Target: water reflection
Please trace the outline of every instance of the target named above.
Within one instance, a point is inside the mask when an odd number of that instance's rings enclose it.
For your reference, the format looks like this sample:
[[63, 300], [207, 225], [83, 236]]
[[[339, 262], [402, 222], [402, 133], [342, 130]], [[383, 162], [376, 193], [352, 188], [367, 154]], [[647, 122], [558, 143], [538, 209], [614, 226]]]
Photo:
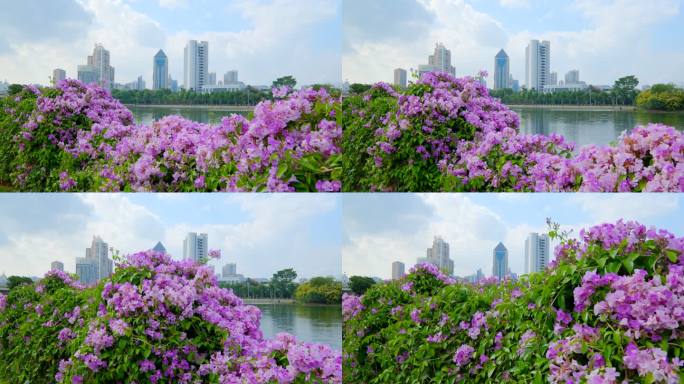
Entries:
[[328, 344], [335, 349], [342, 350], [342, 318], [340, 306], [316, 306], [285, 304], [256, 304], [262, 311], [261, 329], [265, 337], [270, 338], [281, 332], [287, 332], [295, 335], [298, 340], [312, 342]]
[[519, 114], [521, 122], [520, 127], [522, 132], [528, 134], [544, 134], [557, 133], [562, 135], [567, 139], [576, 143], [578, 147], [590, 144], [605, 145], [615, 141], [622, 131], [629, 130], [638, 125], [644, 125], [650, 122], [667, 124], [684, 131], [684, 113], [656, 113], [629, 111], [602, 111], [534, 109], [522, 109], [513, 107], [512, 110]]
[[136, 123], [148, 124], [161, 118], [168, 115], [180, 115], [190, 120], [204, 123], [217, 124], [224, 116], [228, 116], [232, 114], [237, 114], [248, 115], [248, 112], [225, 109], [194, 108], [188, 107], [153, 107], [127, 106], [134, 116]]

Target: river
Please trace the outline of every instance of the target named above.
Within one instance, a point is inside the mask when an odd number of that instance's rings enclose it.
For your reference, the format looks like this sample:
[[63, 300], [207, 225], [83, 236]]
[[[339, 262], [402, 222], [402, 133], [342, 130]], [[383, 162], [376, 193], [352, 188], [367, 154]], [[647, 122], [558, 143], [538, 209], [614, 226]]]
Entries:
[[557, 133], [563, 135], [567, 140], [575, 142], [577, 148], [589, 144], [605, 145], [615, 141], [622, 131], [629, 130], [638, 125], [645, 125], [650, 122], [661, 123], [672, 126], [680, 130], [684, 130], [684, 113], [664, 113], [637, 111], [604, 111], [582, 110], [570, 110], [539, 108], [528, 108], [512, 107], [511, 109], [518, 113], [521, 121], [520, 126], [522, 133], [533, 134], [544, 134]]
[[232, 114], [240, 114], [247, 115], [248, 113], [243, 109], [237, 110], [228, 106], [212, 106], [208, 107], [198, 106], [147, 106], [125, 105], [133, 114], [136, 123], [150, 124], [150, 123], [168, 115], [180, 115], [190, 120], [204, 123], [217, 124], [224, 116], [228, 116]]
[[295, 336], [298, 340], [302, 341], [326, 344], [341, 352], [342, 347], [342, 315], [341, 306], [329, 306], [282, 304], [253, 304], [262, 310], [261, 329], [265, 337], [272, 338], [278, 333], [287, 332]]

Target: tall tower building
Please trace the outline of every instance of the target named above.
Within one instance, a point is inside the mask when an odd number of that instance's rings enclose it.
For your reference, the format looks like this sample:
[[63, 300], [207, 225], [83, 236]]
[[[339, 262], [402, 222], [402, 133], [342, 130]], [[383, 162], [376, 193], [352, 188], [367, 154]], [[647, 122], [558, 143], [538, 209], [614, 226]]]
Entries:
[[190, 40], [186, 45], [184, 51], [184, 86], [186, 90], [201, 91], [203, 86], [208, 84], [208, 42], [206, 41], [197, 42], [196, 40]]
[[198, 234], [194, 232], [191, 232], [187, 234], [183, 244], [183, 258], [192, 260], [196, 262], [202, 259], [206, 259], [208, 255], [208, 235], [205, 233]]
[[166, 249], [163, 244], [159, 241], [152, 249], [152, 250], [163, 253], [167, 253]]
[[94, 236], [90, 247], [86, 248], [85, 257], [76, 257], [76, 272], [79, 277], [79, 281], [86, 284], [91, 284], [95, 283], [101, 279], [109, 277], [113, 272], [113, 262], [108, 256], [108, 244], [102, 240], [99, 236]]
[[428, 65], [434, 66], [438, 70], [436, 71], [445, 72], [455, 76], [455, 67], [451, 65], [451, 52], [441, 43], [436, 43], [435, 48], [434, 54], [429, 56], [428, 61]]
[[110, 64], [110, 52], [104, 48], [102, 44], [96, 44], [92, 55], [88, 56], [86, 65], [79, 65], [77, 69], [77, 76], [79, 80], [87, 84], [92, 83], [96, 83], [100, 86], [106, 89], [110, 89], [114, 82], [115, 76], [115, 69]]
[[508, 274], [508, 252], [506, 247], [500, 241], [493, 251], [493, 265], [492, 276], [496, 277], [500, 280], [503, 280]]
[[236, 264], [234, 263], [228, 263], [224, 265], [222, 272], [222, 276], [224, 277], [233, 276], [237, 275], [236, 270]]
[[548, 265], [550, 256], [549, 253], [549, 239], [547, 234], [530, 233], [525, 241], [525, 273], [531, 273], [543, 271]]
[[169, 88], [169, 84], [168, 79], [169, 79], [168, 68], [168, 59], [166, 55], [161, 48], [153, 57], [153, 90], [165, 89]]
[[238, 71], [236, 70], [229, 70], [231, 71], [227, 71], [224, 75], [224, 84], [234, 84], [238, 83]]
[[216, 85], [216, 73], [214, 72], [210, 72], [208, 75], [208, 85]]
[[396, 280], [401, 278], [405, 273], [405, 267], [404, 263], [397, 261], [396, 261], [392, 263], [392, 280]]
[[569, 70], [565, 75], [565, 84], [576, 84], [580, 83], [580, 79], [579, 70]]
[[53, 70], [52, 82], [53, 86], [57, 85], [59, 81], [65, 80], [66, 78], [66, 71], [62, 69], [58, 68]]
[[494, 90], [511, 88], [510, 79], [509, 57], [505, 51], [502, 48], [495, 57], [494, 82]]
[[64, 265], [62, 262], [58, 261], [55, 261], [51, 263], [51, 270], [55, 270], [64, 271]]
[[418, 263], [430, 263], [436, 266], [446, 274], [449, 276], [453, 275], [454, 265], [449, 256], [449, 244], [444, 241], [442, 237], [436, 235], [433, 240], [432, 248], [427, 248], [425, 258], [418, 258]]
[[527, 89], [532, 90], [542, 91], [545, 85], [550, 84], [550, 60], [551, 56], [550, 51], [550, 42], [548, 41], [531, 40], [526, 49], [526, 67], [525, 76]]
[[407, 85], [407, 71], [401, 68], [396, 68], [394, 71], [394, 85], [401, 86], [399, 87], [405, 88]]

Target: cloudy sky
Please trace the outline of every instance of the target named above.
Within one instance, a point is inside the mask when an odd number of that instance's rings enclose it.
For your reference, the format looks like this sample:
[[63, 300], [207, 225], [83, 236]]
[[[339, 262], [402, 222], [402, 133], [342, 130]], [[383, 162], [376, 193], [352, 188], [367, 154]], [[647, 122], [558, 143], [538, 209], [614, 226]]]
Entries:
[[427, 64], [427, 56], [434, 51], [435, 42], [442, 42], [452, 51], [452, 62], [459, 76], [476, 74], [481, 68], [490, 72], [489, 86], [492, 86], [494, 57], [502, 47], [509, 54], [511, 74], [524, 83], [525, 47], [530, 39], [551, 40], [551, 70], [559, 73], [560, 80], [569, 69], [579, 69], [581, 79], [593, 84], [611, 84], [621, 76], [634, 74], [645, 84], [664, 82], [684, 83], [684, 22], [681, 0], [465, 0], [343, 0], [343, 48], [342, 77], [352, 82], [392, 81], [392, 70], [397, 67], [416, 69], [419, 64]]
[[47, 84], [54, 68], [65, 68], [68, 77], [76, 77], [76, 66], [85, 63], [96, 42], [102, 43], [111, 53], [111, 63], [115, 68], [117, 82], [125, 83], [135, 80], [140, 74], [151, 88], [153, 55], [162, 47], [169, 58], [169, 69], [172, 77], [182, 83], [183, 48], [189, 39], [209, 41], [209, 72], [217, 72], [217, 81], [227, 70], [238, 69], [240, 80], [253, 85], [270, 85], [275, 78], [291, 74], [302, 84], [340, 81], [341, 65], [341, 0], [48, 0], [3, 1], [0, 16], [0, 81]]
[[209, 249], [221, 249], [223, 258], [209, 262], [219, 270], [227, 262], [237, 262], [238, 273], [251, 277], [269, 277], [278, 270], [293, 267], [301, 277], [341, 274], [341, 224], [340, 196], [328, 194], [125, 194], [0, 194], [0, 274], [41, 276], [49, 270], [50, 263], [56, 259], [64, 262], [66, 271], [75, 272], [75, 257], [83, 257], [95, 234], [123, 254], [150, 249], [160, 240], [175, 258], [182, 259], [182, 243], [187, 232], [208, 233]]
[[481, 268], [487, 276], [491, 275], [493, 249], [501, 240], [509, 252], [509, 266], [513, 272], [524, 273], [524, 240], [530, 232], [547, 233], [546, 218], [549, 217], [576, 236], [580, 229], [606, 222], [613, 222], [620, 218], [629, 219], [668, 230], [678, 236], [684, 236], [684, 210], [682, 197], [675, 194], [345, 194], [342, 199], [343, 208], [342, 269], [348, 276], [357, 275], [391, 278], [391, 262], [396, 261], [404, 262], [407, 270], [416, 263], [416, 258], [424, 256], [435, 235], [441, 235], [450, 245], [450, 256], [454, 261], [456, 275], [467, 276]]

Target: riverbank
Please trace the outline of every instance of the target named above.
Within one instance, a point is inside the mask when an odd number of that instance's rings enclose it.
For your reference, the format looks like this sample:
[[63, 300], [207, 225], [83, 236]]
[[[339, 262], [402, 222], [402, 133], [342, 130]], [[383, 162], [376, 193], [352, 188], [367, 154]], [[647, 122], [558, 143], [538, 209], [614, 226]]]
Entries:
[[509, 108], [526, 109], [546, 109], [551, 110], [582, 111], [627, 111], [632, 112], [637, 110], [636, 106], [632, 106], [588, 105], [550, 105], [540, 104], [542, 105], [534, 104], [506, 104]]
[[292, 299], [256, 299], [244, 298], [242, 299], [245, 304], [293, 304], [296, 302]]
[[225, 111], [246, 112], [250, 112], [254, 110], [254, 106], [248, 105], [188, 105], [180, 104], [182, 105], [150, 104], [123, 104], [127, 107], [146, 108], [158, 108], [181, 109], [189, 109], [213, 111]]

